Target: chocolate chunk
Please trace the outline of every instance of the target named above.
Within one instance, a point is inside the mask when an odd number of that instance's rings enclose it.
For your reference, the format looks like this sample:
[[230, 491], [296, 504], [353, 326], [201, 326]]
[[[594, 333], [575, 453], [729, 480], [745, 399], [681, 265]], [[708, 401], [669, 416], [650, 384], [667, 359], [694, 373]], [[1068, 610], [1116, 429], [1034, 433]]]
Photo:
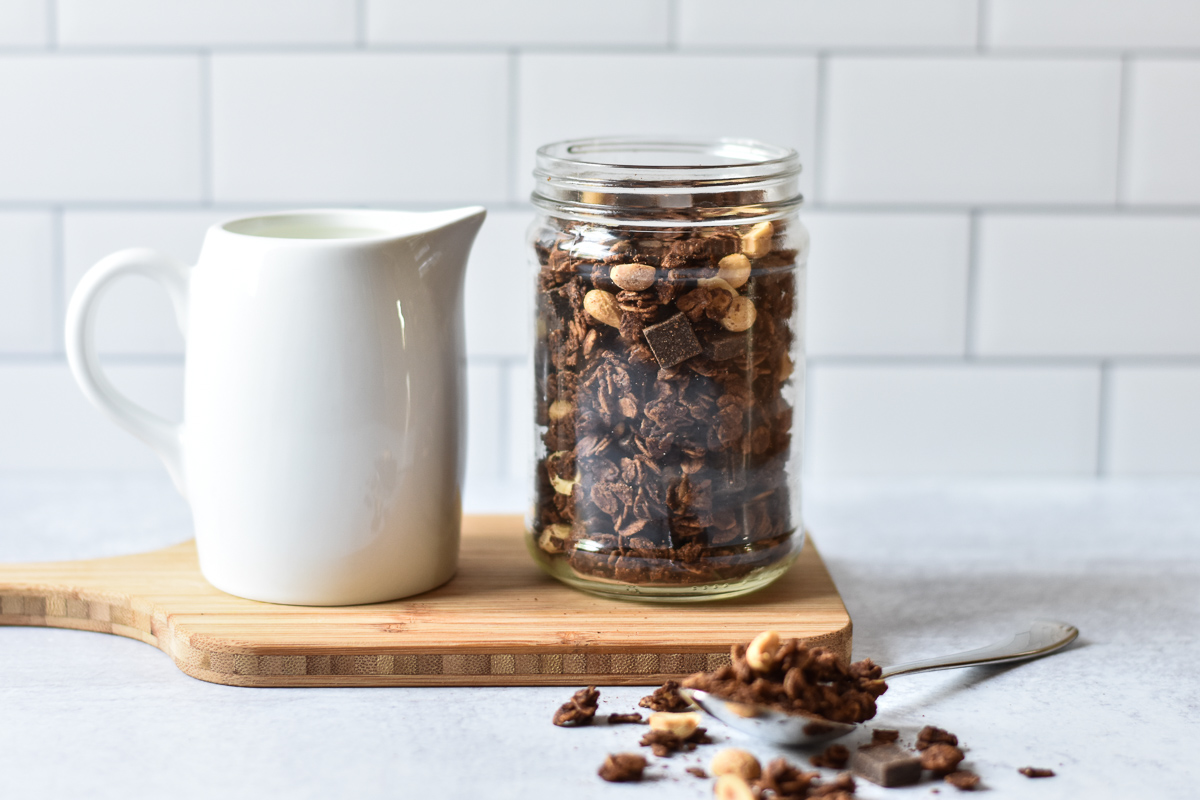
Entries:
[[703, 349], [705, 356], [715, 361], [725, 361], [746, 353], [748, 340], [745, 334], [726, 334], [713, 336], [705, 342]]
[[1018, 770], [1021, 774], [1029, 778], [1041, 778], [1054, 777], [1055, 773], [1053, 770], [1044, 768], [1024, 767]]
[[617, 724], [645, 724], [641, 713], [631, 713], [625, 714], [615, 713], [608, 716], [608, 724], [612, 725]]
[[597, 710], [600, 693], [595, 686], [590, 686], [575, 693], [569, 701], [561, 706], [555, 713], [553, 717], [553, 723], [558, 726], [573, 727], [591, 724]]
[[626, 782], [641, 781], [647, 762], [643, 756], [632, 753], [609, 754], [598, 772], [599, 776], [606, 781], [613, 782]]
[[899, 731], [888, 729], [873, 729], [871, 745], [889, 744], [894, 743], [899, 739]]
[[853, 777], [848, 773], [842, 773], [837, 776], [829, 783], [816, 784], [810, 791], [808, 797], [813, 799], [820, 798], [827, 800], [854, 800], [854, 794], [856, 787]]
[[920, 760], [922, 767], [931, 771], [936, 775], [944, 775], [956, 770], [958, 765], [965, 757], [963, 751], [956, 746], [945, 743], [936, 743], [931, 745], [921, 753]]
[[702, 349], [692, 327], [682, 313], [678, 313], [664, 321], [644, 328], [643, 334], [653, 353], [655, 358], [662, 367], [670, 368], [702, 353]]
[[917, 739], [916, 748], [923, 751], [933, 744], [942, 743], [958, 746], [958, 736], [943, 729], [932, 726], [926, 726], [919, 733]]
[[945, 776], [944, 781], [963, 791], [974, 791], [979, 787], [981, 779], [978, 775], [968, 770], [959, 770]]
[[922, 770], [921, 760], [906, 750], [894, 744], [886, 744], [858, 749], [851, 757], [851, 768], [853, 773], [881, 786], [892, 787], [911, 785], [920, 781]]
[[849, 759], [850, 755], [849, 751], [845, 746], [838, 744], [832, 744], [821, 753], [810, 758], [810, 762], [813, 766], [826, 768], [841, 769], [845, 767]]
[[648, 708], [653, 711], [668, 712], [684, 712], [692, 708], [692, 704], [679, 693], [679, 684], [675, 681], [669, 680], [651, 694], [639, 700], [639, 706]]

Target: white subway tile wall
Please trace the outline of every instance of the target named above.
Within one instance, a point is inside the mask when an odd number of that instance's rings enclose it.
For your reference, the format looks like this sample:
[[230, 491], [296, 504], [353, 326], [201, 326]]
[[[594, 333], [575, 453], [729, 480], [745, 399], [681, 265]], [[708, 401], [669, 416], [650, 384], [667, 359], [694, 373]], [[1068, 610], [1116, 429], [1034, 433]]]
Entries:
[[1193, 48], [1200, 44], [1200, 5], [1193, 0], [988, 0], [986, 4], [986, 43], [997, 48], [1029, 48], [1060, 47], [1117, 50], [1132, 48]]
[[0, 6], [0, 47], [16, 46], [41, 47], [47, 43], [50, 30], [48, 6], [49, 0], [5, 0]]
[[1200, 205], [1200, 65], [1200, 60], [1138, 60], [1130, 63], [1127, 150], [1124, 167], [1124, 199], [1133, 204], [1165, 204]]
[[[814, 235], [809, 267], [807, 470], [810, 475], [1200, 473], [1200, 71], [1200, 2], [1177, 0], [623, 0], [577, 2], [456, 0], [237, 0], [5, 0], [0, 12], [0, 468], [155, 468], [154, 456], [89, 406], [71, 382], [62, 351], [63, 310], [83, 271], [110, 251], [147, 245], [192, 263], [209, 223], [254, 210], [320, 205], [429, 208], [481, 202], [490, 212], [471, 259], [466, 292], [470, 436], [467, 507], [522, 510], [531, 480], [531, 285], [525, 245], [534, 150], [549, 140], [611, 134], [756, 137], [798, 148], [804, 163], [805, 218]], [[99, 321], [100, 350], [117, 383], [170, 416], [179, 416], [184, 342], [161, 290], [131, 279], [105, 297]]]
[[304, 0], [299, 4], [292, 0], [172, 0], [168, 4], [155, 0], [54, 0], [56, 7], [58, 41], [61, 46], [185, 46], [211, 48], [241, 45], [351, 44], [357, 41], [357, 13], [353, 5], [342, 0]]

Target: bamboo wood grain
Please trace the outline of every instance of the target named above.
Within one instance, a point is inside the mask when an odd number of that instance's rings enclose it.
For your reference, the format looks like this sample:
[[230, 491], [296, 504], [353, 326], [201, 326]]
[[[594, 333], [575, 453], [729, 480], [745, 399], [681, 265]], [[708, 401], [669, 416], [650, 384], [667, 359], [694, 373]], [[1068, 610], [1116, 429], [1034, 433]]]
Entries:
[[810, 538], [793, 569], [769, 587], [744, 598], [689, 605], [655, 605], [598, 598], [572, 590], [541, 573], [524, 549], [522, 520], [515, 516], [467, 516], [464, 523], [460, 568], [455, 578], [438, 589], [413, 598], [374, 605], [327, 608], [273, 605], [236, 598], [211, 587], [199, 573], [193, 541], [148, 553], [84, 561], [0, 565], [0, 624], [72, 628], [127, 636], [159, 647], [188, 675], [216, 683], [245, 686], [353, 686], [653, 684], [728, 662], [729, 647], [769, 628], [850, 654], [852, 622]]

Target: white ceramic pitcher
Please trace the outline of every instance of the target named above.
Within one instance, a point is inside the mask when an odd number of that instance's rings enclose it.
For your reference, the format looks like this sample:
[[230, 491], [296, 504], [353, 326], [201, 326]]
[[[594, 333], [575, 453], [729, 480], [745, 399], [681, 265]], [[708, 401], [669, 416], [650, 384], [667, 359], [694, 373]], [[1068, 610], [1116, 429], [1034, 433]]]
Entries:
[[[118, 251], [94, 265], [76, 288], [66, 318], [66, 349], [72, 371], [87, 398], [120, 425], [153, 448], [192, 507], [201, 571], [216, 588], [245, 598], [285, 604], [337, 605], [379, 602], [423, 592], [449, 580], [457, 565], [466, 436], [462, 288], [468, 253], [486, 212], [477, 207], [432, 213], [361, 210], [324, 210], [275, 213], [233, 220], [210, 227], [194, 269], [148, 249]], [[98, 364], [93, 336], [97, 299], [112, 282], [123, 275], [142, 275], [158, 281], [168, 292], [187, 343], [183, 423], [172, 423], [146, 411], [115, 391]]]

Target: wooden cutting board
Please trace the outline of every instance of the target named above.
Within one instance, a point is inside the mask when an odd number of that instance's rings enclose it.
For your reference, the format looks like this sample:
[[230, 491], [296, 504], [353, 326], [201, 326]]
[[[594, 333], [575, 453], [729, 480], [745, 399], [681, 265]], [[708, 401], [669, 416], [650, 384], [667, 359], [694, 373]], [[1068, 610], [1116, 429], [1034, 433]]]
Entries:
[[467, 516], [464, 521], [460, 566], [456, 578], [434, 591], [400, 601], [353, 607], [302, 607], [267, 604], [234, 597], [212, 587], [201, 577], [193, 541], [149, 553], [83, 561], [0, 565], [0, 625], [50, 626], [118, 634], [153, 644], [171, 657], [182, 672], [201, 680], [238, 686], [338, 686], [650, 685], [728, 662], [729, 647], [767, 628], [832, 648], [848, 659], [851, 647], [851, 622], [842, 601], [810, 538], [793, 568], [771, 586], [743, 598], [687, 605], [648, 604], [597, 598], [571, 589], [541, 573], [525, 550], [520, 516]]

